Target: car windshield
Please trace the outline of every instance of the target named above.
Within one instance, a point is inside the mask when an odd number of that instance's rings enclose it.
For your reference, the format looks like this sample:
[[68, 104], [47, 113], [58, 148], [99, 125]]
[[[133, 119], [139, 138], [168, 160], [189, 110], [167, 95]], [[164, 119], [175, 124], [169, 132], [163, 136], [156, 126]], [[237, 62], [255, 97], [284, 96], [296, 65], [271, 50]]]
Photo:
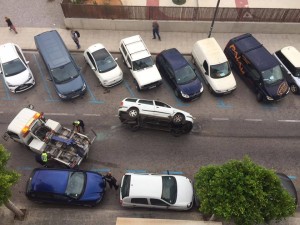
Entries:
[[175, 177], [171, 176], [162, 176], [162, 194], [161, 198], [167, 202], [171, 204], [173, 204], [176, 202], [177, 196], [177, 183]]
[[20, 73], [26, 70], [26, 68], [22, 61], [18, 58], [13, 60], [2, 64], [3, 68], [4, 74], [5, 77], [9, 77]]
[[134, 61], [133, 62], [133, 69], [134, 71], [143, 69], [149, 67], [153, 66], [153, 61], [150, 55], [149, 57]]
[[67, 64], [56, 68], [52, 70], [51, 70], [53, 78], [54, 78], [54, 82], [59, 84], [62, 83], [66, 82], [77, 77], [79, 75], [77, 70], [73, 63], [71, 62]]
[[211, 65], [210, 68], [211, 74], [211, 78], [216, 78], [216, 79], [225, 77], [229, 75], [231, 71], [229, 66], [228, 63], [229, 62], [225, 62], [220, 64], [215, 65]]
[[190, 82], [196, 78], [196, 74], [195, 73], [191, 67], [190, 65], [186, 65], [186, 66], [179, 69], [180, 70], [175, 71], [175, 77], [178, 85], [179, 84], [185, 84]]
[[262, 71], [262, 75], [264, 83], [270, 85], [278, 83], [278, 82], [283, 80], [283, 74], [280, 66], [279, 65], [264, 71]]
[[68, 196], [75, 199], [78, 199], [82, 193], [85, 185], [85, 174], [82, 172], [70, 172], [69, 175], [67, 187], [65, 193]]
[[115, 61], [112, 57], [107, 51], [104, 47], [103, 49], [101, 49], [92, 53], [93, 56], [96, 61], [97, 67], [98, 67], [98, 71], [101, 73], [109, 71], [116, 67], [117, 65]]

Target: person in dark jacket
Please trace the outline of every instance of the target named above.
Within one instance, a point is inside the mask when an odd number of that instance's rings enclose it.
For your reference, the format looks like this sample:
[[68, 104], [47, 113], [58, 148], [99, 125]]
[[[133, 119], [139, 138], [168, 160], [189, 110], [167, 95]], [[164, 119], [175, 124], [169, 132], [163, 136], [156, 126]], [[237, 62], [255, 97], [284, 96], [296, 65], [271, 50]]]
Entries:
[[9, 28], [10, 32], [12, 29], [16, 34], [19, 32], [17, 32], [15, 27], [10, 19], [11, 18], [5, 17], [5, 20], [7, 24], [10, 29]]
[[77, 33], [75, 32], [77, 31], [71, 30], [71, 36], [77, 47], [77, 49], [80, 49], [81, 45], [80, 47], [79, 41], [79, 37]]
[[153, 39], [156, 39], [156, 35], [157, 35], [159, 40], [161, 41], [161, 38], [159, 32], [159, 25], [157, 21], [153, 21], [152, 25], [153, 35]]
[[109, 185], [112, 190], [112, 187], [114, 187], [116, 191], [119, 187], [120, 186], [116, 184], [117, 182], [116, 178], [112, 176], [111, 172], [109, 172], [105, 175], [104, 179], [105, 177], [106, 183], [107, 181]]

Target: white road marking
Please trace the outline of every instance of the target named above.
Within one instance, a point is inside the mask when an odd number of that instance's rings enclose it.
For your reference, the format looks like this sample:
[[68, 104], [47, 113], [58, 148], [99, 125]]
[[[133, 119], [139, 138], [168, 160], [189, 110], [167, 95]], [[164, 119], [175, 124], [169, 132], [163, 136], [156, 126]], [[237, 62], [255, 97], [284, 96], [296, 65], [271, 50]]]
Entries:
[[252, 121], [259, 122], [263, 120], [261, 119], [245, 119], [245, 121]]
[[230, 119], [228, 118], [212, 118], [212, 120], [221, 121], [226, 121]]
[[75, 114], [61, 113], [45, 113], [45, 115], [53, 115], [66, 116], [75, 116]]
[[98, 117], [102, 115], [98, 114], [82, 114], [85, 116], [97, 116]]
[[278, 120], [278, 122], [296, 122], [294, 123], [300, 122], [300, 120]]

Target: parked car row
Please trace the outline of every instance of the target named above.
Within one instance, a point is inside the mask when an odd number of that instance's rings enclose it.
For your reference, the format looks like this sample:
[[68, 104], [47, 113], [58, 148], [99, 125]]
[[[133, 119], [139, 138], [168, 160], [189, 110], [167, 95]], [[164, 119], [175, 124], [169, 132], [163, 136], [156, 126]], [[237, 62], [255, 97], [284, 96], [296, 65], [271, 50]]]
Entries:
[[[249, 33], [232, 38], [228, 43], [223, 51], [214, 38], [208, 38], [195, 42], [192, 51], [192, 61], [198, 69], [194, 68], [176, 48], [164, 50], [156, 56], [155, 62], [140, 35], [125, 38], [120, 41], [119, 48], [125, 64], [129, 69], [132, 75], [138, 91], [151, 89], [162, 85], [162, 76], [166, 79], [174, 91], [175, 95], [185, 101], [191, 101], [201, 96], [204, 88], [198, 73], [202, 76], [210, 92], [214, 94], [228, 94], [234, 91], [237, 87], [231, 68], [244, 80], [254, 92], [258, 101], [276, 101], [285, 97], [291, 88], [292, 93], [299, 94], [300, 58], [300, 52], [292, 46], [285, 47], [277, 51], [273, 55], [254, 37]], [[83, 95], [86, 91], [86, 84], [80, 69], [66, 47], [62, 39], [57, 31], [53, 30], [34, 36], [36, 46], [44, 62], [53, 82], [58, 95], [62, 100], [72, 99]], [[35, 80], [20, 47], [15, 44], [8, 43], [0, 46], [0, 71], [9, 90], [16, 93], [26, 90], [34, 86]], [[111, 87], [122, 82], [123, 78], [123, 73], [116, 61], [102, 44], [98, 43], [87, 48], [83, 55], [87, 63], [94, 72], [103, 87]]]

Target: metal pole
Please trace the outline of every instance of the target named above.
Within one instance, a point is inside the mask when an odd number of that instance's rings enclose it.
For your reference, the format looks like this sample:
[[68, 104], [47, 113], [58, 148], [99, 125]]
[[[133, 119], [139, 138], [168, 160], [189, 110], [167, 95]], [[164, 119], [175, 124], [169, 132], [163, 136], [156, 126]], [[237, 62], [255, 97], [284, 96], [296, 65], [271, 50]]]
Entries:
[[220, 0], [218, 0], [214, 14], [214, 15], [210, 29], [208, 37], [209, 39], [211, 36], [212, 30], [214, 25], [215, 19], [218, 11]]

